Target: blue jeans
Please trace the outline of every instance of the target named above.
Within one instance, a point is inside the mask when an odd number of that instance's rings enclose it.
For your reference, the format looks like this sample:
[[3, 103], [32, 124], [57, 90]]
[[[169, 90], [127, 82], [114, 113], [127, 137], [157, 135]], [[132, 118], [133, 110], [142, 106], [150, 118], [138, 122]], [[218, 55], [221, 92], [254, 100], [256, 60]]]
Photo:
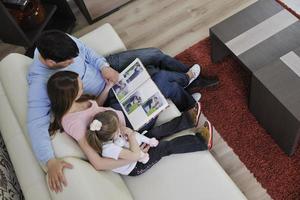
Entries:
[[160, 141], [157, 147], [154, 147], [150, 148], [148, 152], [149, 156], [149, 160], [148, 162], [144, 164], [138, 161], [135, 167], [129, 174], [129, 176], [137, 176], [145, 172], [149, 169], [155, 164], [160, 161], [162, 157], [168, 156], [172, 154], [179, 154], [193, 152], [207, 150], [207, 146], [203, 139], [197, 136], [193, 135], [185, 135], [173, 139], [169, 141]]
[[190, 69], [187, 66], [175, 59], [165, 54], [160, 50], [156, 48], [147, 48], [143, 49], [130, 50], [108, 56], [106, 58], [110, 65], [116, 70], [120, 72], [124, 70], [134, 59], [139, 58], [145, 66], [153, 80], [161, 91], [163, 95], [167, 98], [171, 99], [180, 111], [184, 111], [192, 107], [196, 103], [193, 98], [184, 88], [184, 87], [188, 85], [189, 78], [185, 73]]
[[123, 71], [131, 62], [137, 58], [139, 58], [146, 67], [150, 75], [153, 75], [153, 73], [158, 72], [160, 68], [161, 69], [169, 71], [172, 71], [186, 73], [189, 69], [190, 68], [179, 61], [170, 56], [163, 53], [160, 49], [156, 48], [143, 48], [145, 49], [141, 49], [129, 50], [115, 54], [107, 56], [106, 58], [107, 60], [113, 68], [119, 72]]
[[175, 72], [163, 70], [160, 70], [160, 71], [156, 73], [152, 76], [152, 80], [154, 81], [162, 93], [166, 98], [171, 99], [178, 109], [182, 112], [194, 106], [196, 102], [195, 101], [191, 95], [183, 88], [188, 84], [189, 80], [188, 76], [184, 73]]

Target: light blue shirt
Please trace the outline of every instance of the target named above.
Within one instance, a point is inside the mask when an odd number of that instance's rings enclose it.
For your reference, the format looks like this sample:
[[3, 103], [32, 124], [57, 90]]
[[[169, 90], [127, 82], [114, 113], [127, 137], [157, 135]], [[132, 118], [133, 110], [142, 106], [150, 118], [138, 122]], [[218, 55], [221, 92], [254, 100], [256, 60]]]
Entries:
[[50, 69], [41, 62], [39, 58], [39, 53], [37, 49], [35, 50], [33, 62], [29, 69], [28, 76], [29, 91], [28, 92], [28, 107], [27, 122], [29, 137], [31, 141], [32, 147], [37, 159], [43, 164], [46, 164], [49, 159], [54, 158], [54, 154], [48, 130], [50, 122], [50, 101], [47, 92], [47, 81], [51, 75], [58, 71], [65, 70], [73, 71], [78, 73], [83, 82], [84, 89], [84, 93], [97, 96], [101, 93], [105, 86], [105, 81], [102, 76], [100, 70], [104, 67], [109, 65], [104, 57], [96, 54], [95, 52], [86, 46], [80, 41], [74, 37], [70, 36], [76, 43], [79, 50], [79, 55], [74, 59], [74, 63], [65, 68], [57, 70], [58, 69]]

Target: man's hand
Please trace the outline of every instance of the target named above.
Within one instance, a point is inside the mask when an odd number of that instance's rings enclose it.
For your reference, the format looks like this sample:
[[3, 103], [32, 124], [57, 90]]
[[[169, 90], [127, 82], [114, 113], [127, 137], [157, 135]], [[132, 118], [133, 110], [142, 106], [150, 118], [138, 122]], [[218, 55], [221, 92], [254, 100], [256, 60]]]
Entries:
[[104, 67], [101, 71], [102, 75], [105, 79], [114, 83], [114, 84], [117, 83], [117, 82], [119, 78], [119, 73], [117, 71], [110, 67]]
[[51, 190], [56, 192], [61, 192], [62, 190], [62, 184], [65, 186], [67, 186], [67, 182], [65, 177], [63, 173], [63, 169], [66, 168], [72, 169], [73, 167], [72, 165], [64, 161], [59, 159], [53, 158], [54, 159], [50, 159], [47, 163], [48, 173], [48, 184]]

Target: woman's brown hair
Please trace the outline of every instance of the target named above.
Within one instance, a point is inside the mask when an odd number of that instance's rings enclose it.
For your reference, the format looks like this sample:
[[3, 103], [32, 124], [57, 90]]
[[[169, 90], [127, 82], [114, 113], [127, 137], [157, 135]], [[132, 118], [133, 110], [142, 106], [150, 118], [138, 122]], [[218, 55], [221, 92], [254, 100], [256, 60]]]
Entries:
[[[59, 71], [52, 75], [49, 79], [47, 85], [47, 90], [51, 105], [51, 110], [54, 116], [54, 120], [50, 125], [49, 129], [50, 135], [53, 135], [56, 130], [64, 131], [62, 126], [61, 123], [62, 118], [67, 112], [71, 107], [78, 94], [79, 90], [78, 79], [78, 74], [74, 72], [70, 71]], [[84, 101], [92, 98], [86, 97], [76, 101]]]
[[97, 120], [101, 122], [102, 124], [100, 130], [98, 130], [92, 131], [89, 125], [88, 129], [87, 140], [91, 147], [96, 151], [100, 153], [102, 152], [102, 144], [113, 139], [114, 135], [118, 129], [119, 125], [119, 120], [117, 114], [113, 111], [108, 110], [108, 111], [101, 112], [95, 115], [94, 119], [92, 120]]

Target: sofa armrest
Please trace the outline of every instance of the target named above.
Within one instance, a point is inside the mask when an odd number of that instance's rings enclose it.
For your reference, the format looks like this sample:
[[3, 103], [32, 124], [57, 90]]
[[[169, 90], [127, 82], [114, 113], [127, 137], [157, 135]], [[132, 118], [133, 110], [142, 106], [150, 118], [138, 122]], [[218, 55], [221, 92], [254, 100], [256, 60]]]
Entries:
[[92, 49], [97, 53], [103, 56], [107, 56], [108, 55], [126, 50], [126, 48], [124, 44], [120, 38], [111, 25], [107, 23], [90, 32], [79, 38], [83, 43], [85, 43], [88, 47]]
[[93, 200], [120, 200], [118, 199], [127, 200], [132, 200], [132, 197], [130, 193], [122, 179], [119, 175], [110, 171], [96, 171], [88, 162], [75, 158], [69, 157], [64, 159], [67, 163], [68, 162], [73, 165], [73, 169], [65, 169], [64, 173], [67, 180], [67, 186], [63, 188], [63, 191], [59, 193], [50, 192], [51, 198], [53, 200], [67, 200], [65, 199], [80, 200], [84, 199]]

